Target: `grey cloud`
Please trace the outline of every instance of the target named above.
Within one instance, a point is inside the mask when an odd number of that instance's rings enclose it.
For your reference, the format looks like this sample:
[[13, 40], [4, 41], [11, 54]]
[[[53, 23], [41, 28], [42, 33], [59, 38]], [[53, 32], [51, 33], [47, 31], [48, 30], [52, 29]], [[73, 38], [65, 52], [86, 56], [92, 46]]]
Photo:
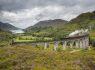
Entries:
[[[19, 27], [24, 28], [22, 27], [26, 28], [28, 26], [33, 25], [37, 22], [43, 20], [53, 19], [57, 19], [72, 20], [70, 19], [74, 18], [80, 14], [84, 12], [92, 11], [95, 10], [95, 0], [0, 0], [0, 21], [2, 21], [7, 22]], [[26, 25], [25, 27], [26, 23], [28, 23], [27, 26]], [[26, 11], [27, 10], [29, 11]]]
[[13, 10], [18, 10], [28, 8], [40, 6], [54, 5], [60, 5], [69, 6], [73, 6], [77, 4], [78, 2], [78, 0], [72, 0], [74, 1], [68, 0], [0, 0], [0, 5], [3, 10], [10, 10], [8, 11]]
[[95, 0], [0, 0], [0, 9], [2, 10], [13, 11], [17, 11], [23, 9], [28, 9], [26, 8], [30, 9], [28, 8], [41, 7], [51, 5], [61, 5], [68, 8], [78, 5], [81, 7], [85, 7], [85, 8], [89, 7], [93, 7], [94, 6], [95, 8]]

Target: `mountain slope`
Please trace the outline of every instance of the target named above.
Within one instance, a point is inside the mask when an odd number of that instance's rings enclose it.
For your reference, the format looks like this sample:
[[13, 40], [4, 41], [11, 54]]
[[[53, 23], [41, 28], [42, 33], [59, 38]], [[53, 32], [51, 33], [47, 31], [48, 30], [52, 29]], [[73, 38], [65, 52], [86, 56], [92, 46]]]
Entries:
[[9, 46], [11, 42], [13, 36], [10, 30], [14, 30], [18, 29], [18, 28], [10, 24], [6, 23], [4, 23], [0, 22], [0, 47], [7, 46], [5, 45]]
[[72, 32], [76, 30], [84, 28], [82, 29], [86, 29], [86, 28], [90, 30], [91, 37], [92, 35], [95, 36], [95, 11], [93, 12], [89, 12], [80, 14], [79, 16], [75, 18], [68, 22], [66, 22], [64, 23], [58, 20], [54, 20], [42, 21], [35, 25], [26, 29], [26, 33], [31, 34], [35, 36], [46, 36], [53, 37], [62, 38]]
[[70, 23], [72, 23], [76, 24], [81, 28], [87, 28], [91, 30], [91, 29], [95, 29], [95, 11], [91, 12], [89, 12], [80, 14], [79, 16], [71, 20]]
[[[61, 28], [63, 28], [64, 26], [65, 25], [68, 24], [68, 21], [62, 20], [62, 19], [55, 19], [55, 20], [45, 20], [45, 21], [41, 21], [34, 25], [34, 26], [29, 27], [25, 30], [26, 31], [26, 34], [32, 34], [33, 36], [42, 36], [42, 37], [45, 37], [46, 36], [46, 37], [54, 37], [57, 36], [59, 34], [62, 35], [60, 34], [60, 30], [63, 31]], [[63, 35], [63, 34], [62, 34]]]
[[49, 27], [49, 26], [53, 27], [57, 27], [65, 24], [66, 22], [67, 24], [67, 21], [60, 19], [57, 19], [53, 20], [49, 20], [41, 21], [34, 25], [33, 27]]
[[66, 22], [67, 24], [67, 21], [60, 19], [57, 19], [53, 20], [49, 20], [41, 21], [37, 23], [33, 26], [31, 26], [25, 29], [27, 30], [31, 30], [33, 28], [38, 28], [51, 27], [57, 28], [63, 26]]
[[0, 47], [6, 46], [7, 44], [7, 46], [10, 45], [11, 40], [13, 36], [11, 33], [11, 32], [3, 30], [0, 29]]
[[31, 26], [25, 29], [28, 33], [28, 30], [30, 32], [32, 32], [35, 31], [33, 32], [46, 29], [47, 31], [47, 29], [58, 28], [62, 27], [67, 23], [69, 22], [61, 19], [56, 19], [54, 20], [49, 20], [41, 21], [36, 24], [33, 26]]
[[4, 31], [17, 30], [18, 28], [8, 23], [6, 23], [0, 22], [0, 29], [4, 30]]

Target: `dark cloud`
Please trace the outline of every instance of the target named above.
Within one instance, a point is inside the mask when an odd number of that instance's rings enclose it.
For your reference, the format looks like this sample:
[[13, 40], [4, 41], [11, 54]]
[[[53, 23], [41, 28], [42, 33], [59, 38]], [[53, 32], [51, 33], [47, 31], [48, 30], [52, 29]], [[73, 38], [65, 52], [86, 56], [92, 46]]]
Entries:
[[18, 10], [28, 8], [40, 6], [54, 5], [62, 5], [68, 7], [74, 6], [80, 4], [80, 3], [84, 5], [89, 5], [90, 1], [91, 3], [95, 3], [95, 0], [0, 0], [0, 6], [1, 6], [3, 10]]

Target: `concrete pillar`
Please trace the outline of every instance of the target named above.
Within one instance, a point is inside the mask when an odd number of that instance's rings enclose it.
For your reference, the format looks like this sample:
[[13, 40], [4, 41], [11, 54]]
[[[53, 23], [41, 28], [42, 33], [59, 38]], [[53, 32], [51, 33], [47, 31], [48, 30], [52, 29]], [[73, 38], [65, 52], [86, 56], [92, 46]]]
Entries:
[[86, 42], [84, 37], [83, 40], [82, 38], [80, 44], [81, 46], [80, 47], [84, 49], [86, 48]]
[[80, 46], [79, 44], [80, 48], [83, 48], [83, 41], [81, 40], [79, 40], [79, 41]]
[[89, 38], [88, 36], [87, 41], [88, 48], [90, 48], [89, 42]]
[[85, 39], [82, 39], [82, 48], [85, 49], [86, 45]]
[[49, 47], [49, 43], [47, 42], [45, 42], [44, 45], [44, 49], [47, 49]]
[[87, 39], [86, 38], [82, 38], [80, 41], [80, 48], [86, 49], [87, 47]]
[[54, 50], [56, 51], [58, 47], [58, 41], [54, 41]]
[[84, 49], [87, 49], [89, 46], [89, 39], [90, 38], [86, 37], [84, 39]]
[[90, 48], [89, 45], [89, 37], [85, 37], [84, 39], [83, 37], [83, 48], [85, 49]]
[[70, 44], [69, 46], [69, 40], [66, 40], [66, 48], [69, 48]]
[[67, 42], [66, 41], [62, 41], [63, 46], [63, 50], [67, 49], [66, 48]]
[[74, 46], [74, 41], [72, 39], [70, 42], [70, 48], [73, 48]]
[[86, 47], [89, 48], [89, 37], [86, 37]]
[[75, 40], [75, 48], [79, 48], [80, 46], [80, 41], [79, 40]]

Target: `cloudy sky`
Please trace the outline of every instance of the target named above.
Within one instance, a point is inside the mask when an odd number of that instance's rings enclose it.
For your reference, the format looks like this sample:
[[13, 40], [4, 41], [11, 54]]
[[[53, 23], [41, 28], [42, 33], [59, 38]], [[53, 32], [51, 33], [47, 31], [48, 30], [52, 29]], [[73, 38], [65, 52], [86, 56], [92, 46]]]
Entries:
[[82, 13], [95, 10], [95, 0], [0, 0], [0, 21], [9, 23], [16, 26], [21, 28], [25, 28], [29, 26], [33, 25], [38, 22], [44, 20], [55, 19], [59, 19], [68, 20], [68, 21]]

